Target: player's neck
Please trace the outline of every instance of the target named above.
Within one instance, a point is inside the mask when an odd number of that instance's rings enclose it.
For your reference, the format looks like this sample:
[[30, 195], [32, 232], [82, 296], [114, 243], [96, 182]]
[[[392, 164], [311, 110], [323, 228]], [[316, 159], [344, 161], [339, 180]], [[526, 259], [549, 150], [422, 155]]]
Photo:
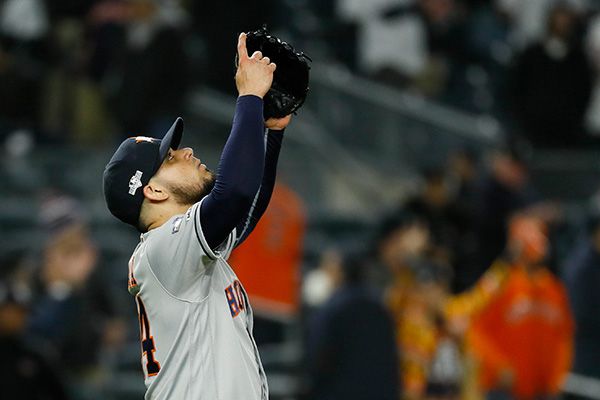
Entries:
[[148, 226], [148, 231], [157, 228], [161, 226], [174, 216], [183, 214], [192, 206], [183, 204], [168, 202], [170, 203], [163, 203], [159, 205], [156, 205], [153, 211], [153, 217], [151, 221]]

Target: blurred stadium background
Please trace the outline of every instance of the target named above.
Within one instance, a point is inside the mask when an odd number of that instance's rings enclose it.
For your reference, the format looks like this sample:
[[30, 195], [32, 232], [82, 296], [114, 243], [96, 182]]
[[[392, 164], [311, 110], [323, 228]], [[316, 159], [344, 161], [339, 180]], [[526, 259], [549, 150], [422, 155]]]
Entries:
[[[161, 136], [177, 115], [186, 121], [185, 141], [207, 165], [215, 167], [230, 127], [235, 99], [233, 58], [237, 33], [266, 25], [313, 59], [309, 98], [286, 133], [275, 202], [252, 243], [244, 245], [232, 263], [246, 285], [257, 315], [256, 335], [274, 399], [527, 399], [582, 398], [600, 399], [600, 93], [600, 1], [592, 0], [219, 0], [0, 0], [0, 355], [0, 399], [141, 399], [144, 392], [135, 306], [127, 291], [127, 262], [139, 236], [106, 212], [100, 179], [105, 164], [121, 139], [132, 135]], [[569, 294], [569, 307], [560, 317], [560, 335], [535, 318], [514, 352], [506, 350], [501, 367], [489, 365], [480, 340], [486, 327], [478, 318], [490, 309], [513, 277], [514, 265], [489, 266], [513, 262], [532, 236], [519, 235], [513, 216], [539, 222], [548, 244], [543, 270], [551, 270], [557, 292]], [[546, 305], [533, 276], [531, 287], [519, 295], [532, 297], [530, 311]], [[533, 383], [550, 365], [556, 370], [544, 384]], [[514, 389], [525, 380], [534, 387], [527, 397]], [[549, 348], [535, 345], [550, 334]]]

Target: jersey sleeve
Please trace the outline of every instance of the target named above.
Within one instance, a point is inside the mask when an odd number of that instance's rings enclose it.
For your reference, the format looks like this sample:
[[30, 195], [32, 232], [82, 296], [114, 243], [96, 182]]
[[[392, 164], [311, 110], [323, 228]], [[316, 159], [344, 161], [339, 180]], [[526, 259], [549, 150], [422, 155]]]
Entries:
[[283, 138], [284, 131], [276, 131], [268, 130], [265, 135], [265, 144], [266, 148], [263, 178], [258, 191], [255, 196], [249, 211], [246, 217], [237, 227], [237, 236], [235, 245], [236, 247], [244, 241], [254, 229], [265, 212], [271, 199], [275, 184], [277, 166]]
[[201, 206], [204, 200], [204, 199], [196, 204], [188, 210], [193, 220], [194, 230], [195, 236], [204, 254], [213, 260], [220, 258], [227, 260], [229, 257], [235, 245], [237, 239], [236, 234], [236, 229], [234, 228], [233, 230], [222, 243], [213, 250], [208, 243], [203, 231], [201, 221], [201, 215], [202, 211]]
[[187, 300], [194, 301], [200, 300], [209, 293], [210, 283], [210, 277], [213, 272], [215, 264], [218, 259], [226, 260], [235, 246], [236, 234], [235, 229], [231, 232], [223, 243], [213, 250], [207, 244], [199, 221], [201, 201], [190, 208], [185, 214], [173, 217], [162, 226], [151, 232], [148, 236], [145, 256], [152, 272], [161, 285], [173, 296]]

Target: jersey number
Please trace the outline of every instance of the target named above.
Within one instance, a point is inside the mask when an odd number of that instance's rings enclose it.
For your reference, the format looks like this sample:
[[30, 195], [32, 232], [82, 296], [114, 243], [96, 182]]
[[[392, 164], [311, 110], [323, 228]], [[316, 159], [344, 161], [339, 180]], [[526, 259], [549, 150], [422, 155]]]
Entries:
[[142, 352], [146, 359], [146, 368], [148, 376], [155, 376], [161, 369], [159, 362], [154, 359], [155, 346], [153, 337], [150, 332], [150, 326], [144, 305], [140, 297], [136, 296], [140, 326], [140, 333]]

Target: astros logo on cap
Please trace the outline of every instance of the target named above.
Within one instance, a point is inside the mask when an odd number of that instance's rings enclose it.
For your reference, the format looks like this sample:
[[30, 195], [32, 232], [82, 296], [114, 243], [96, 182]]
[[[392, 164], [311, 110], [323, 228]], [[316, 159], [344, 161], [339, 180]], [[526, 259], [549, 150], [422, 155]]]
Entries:
[[136, 143], [145, 142], [153, 143], [155, 139], [150, 137], [142, 136], [138, 136], [134, 138], [136, 142]]

